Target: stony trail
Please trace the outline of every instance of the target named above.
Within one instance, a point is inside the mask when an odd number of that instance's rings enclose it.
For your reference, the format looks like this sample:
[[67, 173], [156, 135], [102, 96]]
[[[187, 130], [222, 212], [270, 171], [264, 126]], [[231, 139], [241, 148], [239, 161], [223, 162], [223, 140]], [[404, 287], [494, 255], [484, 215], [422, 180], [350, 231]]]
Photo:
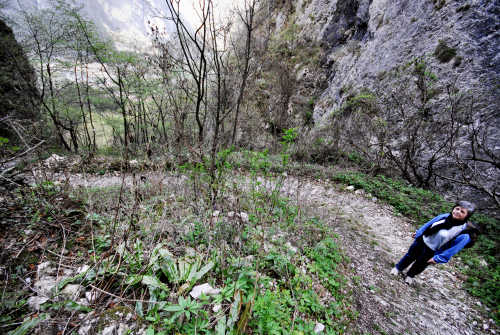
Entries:
[[[460, 254], [447, 264], [428, 267], [417, 279], [412, 286], [407, 285], [401, 277], [393, 277], [389, 273], [393, 265], [407, 250], [412, 241], [411, 235], [415, 230], [410, 221], [396, 214], [390, 206], [381, 203], [376, 199], [360, 190], [353, 192], [331, 181], [292, 177], [288, 176], [282, 180], [281, 193], [296, 202], [302, 210], [322, 219], [338, 237], [341, 248], [351, 261], [352, 272], [347, 274], [354, 297], [355, 308], [360, 314], [352, 330], [353, 334], [389, 334], [450, 335], [495, 334], [498, 330], [493, 320], [488, 319], [478, 299], [469, 295], [463, 288], [463, 276], [454, 268], [460, 260]], [[68, 180], [73, 186], [92, 187], [103, 187], [120, 185], [123, 179], [119, 176], [91, 176], [71, 175]], [[155, 174], [148, 174], [149, 181], [166, 184], [176, 182], [181, 188], [185, 178]], [[276, 187], [276, 182], [259, 178], [260, 183], [268, 187]], [[239, 181], [250, 185], [249, 177], [239, 176]], [[127, 185], [132, 185], [132, 178], [128, 175], [124, 180]]]
[[413, 286], [406, 285], [401, 277], [393, 277], [389, 273], [394, 264], [403, 256], [412, 242], [411, 234], [415, 231], [409, 220], [395, 214], [390, 206], [378, 203], [376, 199], [360, 191], [345, 191], [334, 183], [322, 181], [306, 181], [295, 178], [288, 178], [284, 183], [284, 192], [325, 221], [339, 237], [341, 247], [350, 259], [353, 272], [350, 282], [355, 297], [356, 309], [360, 312], [356, 327], [362, 333], [372, 333], [376, 330], [383, 334], [468, 334], [495, 334], [493, 321], [484, 318], [479, 311], [480, 301], [469, 295], [463, 288], [463, 280], [452, 264], [460, 261], [456, 258], [448, 264], [428, 267], [417, 279]]

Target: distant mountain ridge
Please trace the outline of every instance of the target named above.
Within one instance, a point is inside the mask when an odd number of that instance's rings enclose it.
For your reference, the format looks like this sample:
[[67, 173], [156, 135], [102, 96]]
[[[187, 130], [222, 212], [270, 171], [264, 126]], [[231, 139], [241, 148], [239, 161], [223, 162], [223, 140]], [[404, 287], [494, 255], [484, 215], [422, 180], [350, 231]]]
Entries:
[[[82, 11], [87, 18], [94, 22], [102, 32], [116, 42], [118, 46], [126, 47], [135, 46], [141, 48], [145, 47], [145, 43], [149, 42], [150, 23], [157, 22], [165, 22], [165, 12], [167, 7], [163, 0], [131, 0], [127, 1], [119, 0], [77, 0], [73, 2], [78, 6], [83, 6]], [[40, 9], [48, 6], [51, 0], [11, 0], [7, 5], [7, 12], [14, 11], [20, 7], [26, 9]]]

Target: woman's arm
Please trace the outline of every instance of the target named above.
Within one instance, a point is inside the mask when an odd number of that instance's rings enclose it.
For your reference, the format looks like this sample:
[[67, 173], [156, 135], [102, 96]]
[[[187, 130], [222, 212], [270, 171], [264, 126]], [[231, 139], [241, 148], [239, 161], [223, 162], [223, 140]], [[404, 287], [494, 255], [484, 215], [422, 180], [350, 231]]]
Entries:
[[437, 263], [447, 263], [451, 258], [453, 256], [457, 253], [468, 244], [472, 240], [468, 234], [459, 234], [455, 239], [451, 241], [450, 247], [444, 250], [438, 250], [432, 259]]

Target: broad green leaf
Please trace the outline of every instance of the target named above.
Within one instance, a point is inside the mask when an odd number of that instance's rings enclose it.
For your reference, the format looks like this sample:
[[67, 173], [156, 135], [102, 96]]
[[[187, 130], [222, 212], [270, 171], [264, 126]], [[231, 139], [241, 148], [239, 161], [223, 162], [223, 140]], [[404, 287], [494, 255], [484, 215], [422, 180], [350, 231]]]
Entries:
[[207, 263], [205, 266], [195, 273], [194, 277], [192, 278], [194, 279], [193, 283], [199, 280], [214, 267], [214, 263], [212, 262]]
[[180, 280], [180, 276], [175, 262], [174, 261], [169, 259], [165, 261], [161, 268], [163, 273], [167, 276], [168, 280], [173, 283], [178, 283]]
[[68, 284], [74, 282], [76, 277], [68, 277], [70, 278], [66, 278], [60, 281], [56, 287], [52, 289], [55, 293], [61, 292], [60, 291]]
[[90, 312], [93, 310], [87, 306], [82, 305], [77, 303], [73, 301], [67, 301], [64, 306], [67, 309], [79, 311], [84, 312]]
[[184, 310], [184, 308], [182, 306], [178, 305], [172, 305], [168, 306], [165, 306], [163, 309], [166, 311], [171, 312], [175, 312]]
[[215, 330], [216, 334], [217, 335], [225, 335], [226, 331], [226, 316], [224, 315], [218, 322]]
[[218, 322], [215, 331], [216, 331], [216, 335], [225, 335], [226, 331], [226, 316], [224, 315]]
[[173, 323], [174, 321], [184, 313], [184, 310], [180, 311], [175, 312], [170, 321]]
[[[195, 262], [187, 263], [188, 265], [186, 271], [186, 273], [185, 280], [192, 283], [200, 264], [199, 261], [193, 261]], [[196, 280], [195, 278], [194, 283]]]
[[142, 302], [137, 301], [136, 304], [135, 310], [137, 314], [141, 317], [144, 317], [143, 306]]
[[156, 289], [156, 288], [152, 286], [148, 286], [150, 296], [148, 306], [147, 313], [150, 313], [150, 311], [155, 309], [157, 305], [156, 303], [158, 300]]
[[128, 277], [125, 282], [126, 282], [127, 285], [134, 285], [140, 282], [143, 278], [143, 276], [139, 275], [132, 275]]
[[172, 261], [176, 262], [173, 256], [168, 249], [164, 248], [161, 247], [161, 244], [160, 247], [158, 247], [153, 251], [153, 255], [150, 259], [149, 264], [149, 266], [157, 270], [160, 266], [160, 264], [166, 261]]
[[178, 267], [179, 275], [178, 282], [181, 281], [185, 281], [189, 274], [191, 264], [190, 264], [183, 260], [179, 260], [178, 263]]
[[153, 326], [151, 326], [147, 329], [146, 334], [147, 335], [154, 335], [155, 333]]
[[161, 289], [167, 291], [169, 290], [168, 287], [157, 278], [153, 276], [148, 276], [146, 275], [142, 277], [142, 284], [152, 287]]
[[238, 321], [239, 313], [241, 306], [242, 302], [241, 291], [237, 290], [234, 297], [234, 301], [231, 306], [230, 312], [230, 316], [227, 322], [227, 326], [231, 329], [233, 328], [234, 324]]
[[19, 327], [14, 330], [9, 332], [8, 335], [24, 335], [28, 333], [31, 329], [35, 327], [41, 322], [49, 318], [49, 314], [43, 313], [45, 314], [40, 314], [38, 317], [30, 319], [26, 321]]

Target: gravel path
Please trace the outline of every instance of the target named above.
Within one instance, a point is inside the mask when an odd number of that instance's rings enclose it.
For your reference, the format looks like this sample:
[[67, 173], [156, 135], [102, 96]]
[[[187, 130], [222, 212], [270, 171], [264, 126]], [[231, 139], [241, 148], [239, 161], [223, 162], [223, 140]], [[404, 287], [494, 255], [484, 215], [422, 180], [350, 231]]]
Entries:
[[360, 191], [346, 191], [334, 183], [322, 181], [306, 181], [295, 178], [288, 178], [283, 185], [284, 192], [327, 222], [334, 232], [339, 235], [341, 247], [350, 259], [353, 272], [350, 282], [355, 298], [356, 308], [360, 314], [355, 328], [361, 333], [374, 333], [374, 329], [383, 334], [451, 334], [496, 334], [494, 321], [486, 319], [479, 310], [481, 305], [478, 299], [470, 296], [463, 288], [463, 278], [454, 268], [459, 256], [447, 264], [428, 267], [417, 279], [413, 287], [405, 284], [402, 277], [393, 277], [389, 273], [394, 264], [405, 253], [412, 242], [411, 234], [415, 231], [408, 220], [395, 214], [389, 206], [381, 204], [374, 198]]

